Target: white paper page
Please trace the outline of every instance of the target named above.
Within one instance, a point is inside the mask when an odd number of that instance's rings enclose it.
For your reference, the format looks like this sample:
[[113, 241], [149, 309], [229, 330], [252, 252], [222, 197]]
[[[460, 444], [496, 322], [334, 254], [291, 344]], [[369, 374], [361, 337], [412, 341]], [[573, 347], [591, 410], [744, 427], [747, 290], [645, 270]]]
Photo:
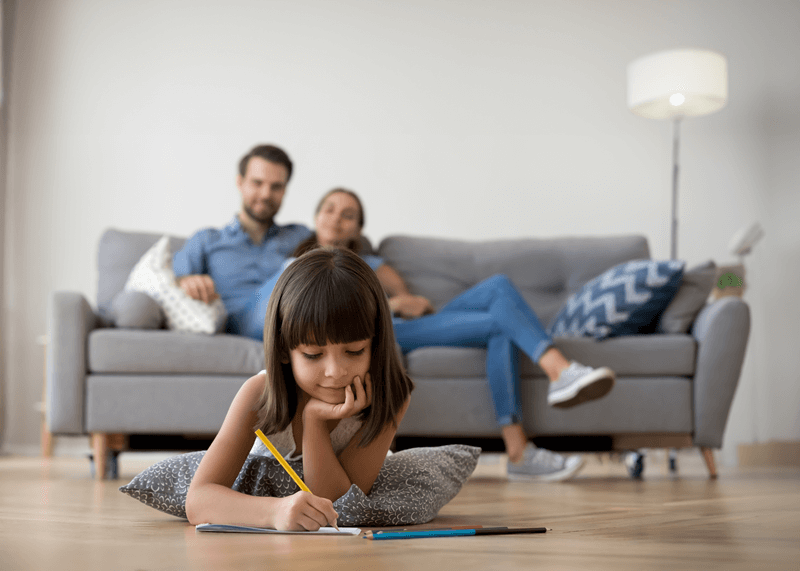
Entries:
[[207, 523], [196, 525], [196, 531], [209, 532], [250, 533], [275, 534], [321, 535], [357, 535], [361, 532], [361, 528], [349, 527], [340, 527], [338, 532], [334, 527], [322, 527], [317, 531], [282, 531], [266, 528]]

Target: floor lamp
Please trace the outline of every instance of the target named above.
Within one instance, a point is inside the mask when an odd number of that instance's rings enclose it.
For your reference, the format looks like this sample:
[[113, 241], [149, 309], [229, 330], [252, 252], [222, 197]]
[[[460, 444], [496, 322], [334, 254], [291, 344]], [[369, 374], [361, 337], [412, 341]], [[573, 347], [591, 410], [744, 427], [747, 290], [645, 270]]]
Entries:
[[706, 115], [718, 111], [726, 104], [728, 95], [727, 63], [724, 56], [714, 51], [690, 49], [678, 49], [654, 53], [637, 59], [629, 64], [627, 73], [628, 83], [627, 99], [630, 110], [640, 116], [653, 119], [673, 119], [672, 217], [671, 222], [671, 259], [677, 259], [677, 237], [678, 221], [677, 208], [679, 169], [680, 123], [683, 118]]

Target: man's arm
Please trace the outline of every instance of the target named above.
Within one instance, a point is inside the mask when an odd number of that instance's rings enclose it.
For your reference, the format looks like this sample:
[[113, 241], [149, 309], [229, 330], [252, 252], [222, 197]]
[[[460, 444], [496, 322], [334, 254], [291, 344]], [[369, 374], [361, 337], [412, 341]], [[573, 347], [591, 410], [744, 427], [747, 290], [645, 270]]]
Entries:
[[216, 291], [215, 285], [211, 277], [206, 274], [195, 274], [181, 277], [177, 279], [178, 285], [193, 299], [202, 301], [209, 304], [219, 298], [219, 294]]
[[219, 297], [213, 280], [208, 274], [205, 241], [207, 231], [200, 231], [186, 241], [184, 247], [173, 255], [173, 270], [176, 277], [177, 284], [192, 298], [206, 303], [210, 303]]

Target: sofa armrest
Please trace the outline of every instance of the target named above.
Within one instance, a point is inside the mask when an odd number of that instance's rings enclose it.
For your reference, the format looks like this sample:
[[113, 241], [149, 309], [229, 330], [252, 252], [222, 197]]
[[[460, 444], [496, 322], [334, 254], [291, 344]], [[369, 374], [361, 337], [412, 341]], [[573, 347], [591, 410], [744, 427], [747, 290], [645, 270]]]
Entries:
[[721, 448], [723, 434], [734, 395], [739, 379], [750, 330], [750, 313], [748, 305], [739, 297], [725, 297], [705, 306], [693, 324], [692, 333], [698, 344], [698, 349], [693, 388], [694, 406], [694, 443], [698, 446]]
[[47, 425], [53, 434], [84, 434], [85, 381], [87, 373], [87, 348], [88, 334], [98, 326], [98, 318], [83, 295], [79, 293], [59, 291], [51, 294], [48, 307], [48, 336], [46, 376], [47, 380]]

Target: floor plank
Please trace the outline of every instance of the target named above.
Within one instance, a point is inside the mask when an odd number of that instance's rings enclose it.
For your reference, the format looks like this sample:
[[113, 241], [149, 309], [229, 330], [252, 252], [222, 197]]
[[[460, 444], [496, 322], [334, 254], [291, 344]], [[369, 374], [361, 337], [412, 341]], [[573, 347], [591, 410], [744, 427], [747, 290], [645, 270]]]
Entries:
[[787, 569], [800, 560], [800, 470], [794, 467], [722, 469], [718, 480], [709, 480], [699, 453], [690, 450], [679, 457], [679, 475], [667, 473], [665, 458], [648, 457], [643, 481], [630, 480], [625, 465], [602, 456], [590, 456], [587, 467], [573, 481], [555, 484], [508, 482], [504, 477], [504, 455], [484, 455], [476, 471], [458, 495], [431, 524], [436, 525], [470, 525], [545, 526], [553, 530], [544, 535], [447, 538], [377, 542], [350, 537], [317, 537], [198, 534], [185, 522], [154, 510], [118, 492], [117, 487], [158, 459], [146, 454], [123, 454], [120, 458], [121, 479], [113, 482], [96, 482], [90, 478], [87, 459], [0, 457], [0, 569], [62, 571], [104, 569], [129, 570], [191, 569], [203, 570], [324, 569], [460, 570], [497, 569]]

